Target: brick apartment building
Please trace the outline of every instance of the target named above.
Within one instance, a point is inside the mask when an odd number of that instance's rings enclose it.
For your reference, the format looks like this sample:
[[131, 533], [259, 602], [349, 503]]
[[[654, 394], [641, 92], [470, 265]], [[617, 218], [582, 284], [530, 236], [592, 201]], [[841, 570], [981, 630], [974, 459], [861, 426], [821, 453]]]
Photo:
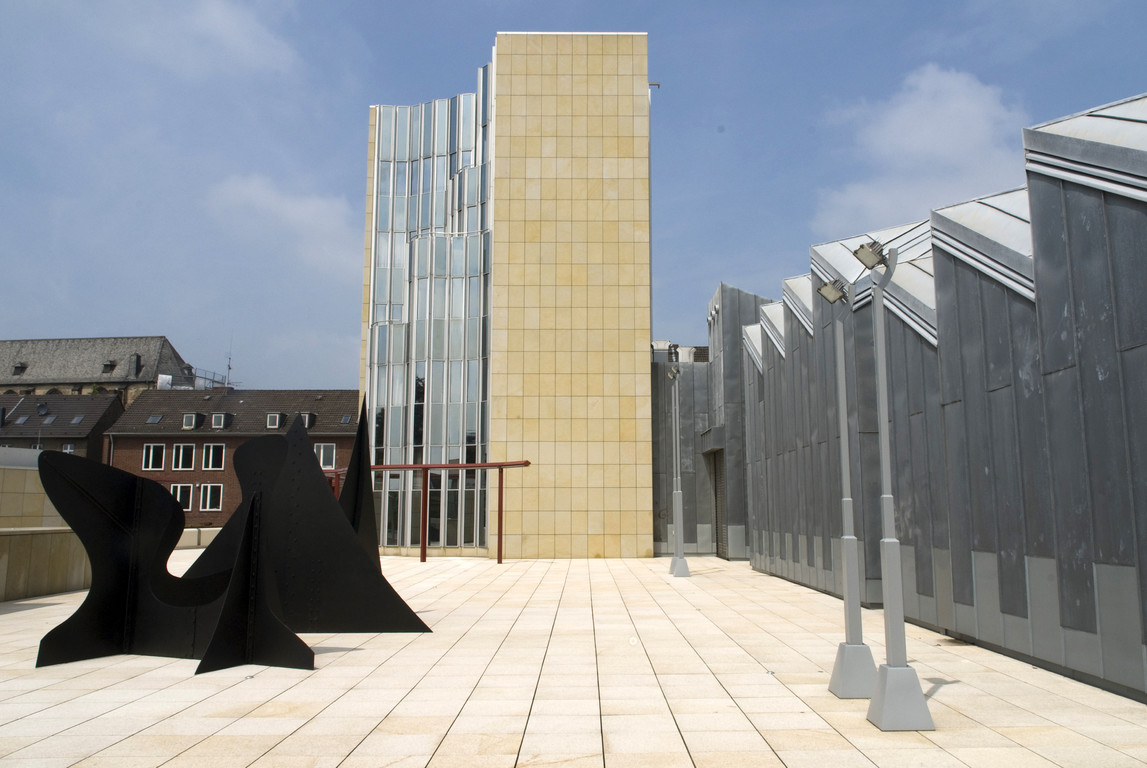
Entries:
[[224, 524], [243, 498], [231, 461], [235, 450], [250, 438], [268, 434], [284, 434], [298, 415], [302, 417], [323, 469], [335, 474], [346, 468], [355, 438], [359, 408], [358, 390], [240, 390], [217, 388], [209, 391], [153, 390], [142, 392], [105, 436], [107, 464], [162, 483], [183, 504], [187, 527], [212, 527]]

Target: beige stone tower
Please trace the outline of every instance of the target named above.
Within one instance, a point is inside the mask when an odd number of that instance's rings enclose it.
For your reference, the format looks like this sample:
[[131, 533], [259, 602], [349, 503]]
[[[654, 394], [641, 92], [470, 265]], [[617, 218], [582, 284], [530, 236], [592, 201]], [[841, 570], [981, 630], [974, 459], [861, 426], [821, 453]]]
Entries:
[[494, 162], [490, 383], [490, 456], [492, 461], [528, 458], [534, 466], [507, 473], [505, 547], [510, 558], [652, 556], [652, 472], [651, 468], [649, 95], [646, 34], [500, 34], [494, 47]]

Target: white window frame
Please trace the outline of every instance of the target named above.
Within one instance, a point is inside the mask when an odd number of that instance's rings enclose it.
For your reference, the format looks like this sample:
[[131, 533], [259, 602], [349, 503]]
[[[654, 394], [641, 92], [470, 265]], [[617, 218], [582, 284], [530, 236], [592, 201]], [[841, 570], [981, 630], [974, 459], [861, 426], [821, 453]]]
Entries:
[[[171, 469], [175, 471], [195, 470], [195, 444], [182, 444], [178, 443], [173, 445], [173, 449]], [[188, 456], [183, 455], [188, 453]]]
[[[200, 489], [199, 512], [206, 512], [221, 511], [222, 507], [223, 485], [205, 483], [200, 485]], [[213, 491], [217, 492], [218, 496], [214, 502], [215, 506], [212, 506], [211, 496]]]
[[[325, 470], [333, 470], [336, 466], [336, 443], [315, 443], [314, 446], [316, 457], [319, 461], [321, 468]], [[324, 454], [329, 447], [330, 457], [329, 465], [324, 462]]]
[[226, 424], [226, 413], [212, 413], [212, 429], [223, 429]]
[[281, 426], [282, 415], [279, 413], [268, 413], [266, 416], [266, 429], [279, 429]]
[[[193, 508], [194, 498], [194, 485], [189, 483], [185, 484], [170, 484], [170, 493], [180, 504], [184, 512], [191, 512]], [[184, 489], [186, 494], [186, 502], [180, 500], [180, 489]]]
[[[164, 468], [165, 448], [165, 444], [161, 443], [157, 444], [144, 444], [142, 463], [142, 469], [146, 471], [162, 471]], [[158, 467], [156, 464], [156, 454], [158, 451]]]
[[[225, 469], [226, 457], [226, 444], [208, 443], [202, 446], [202, 453], [203, 457], [202, 466], [203, 470], [217, 471]], [[218, 466], [209, 466], [209, 457], [214, 457], [217, 452], [219, 456]]]
[[308, 429], [313, 426], [315, 419], [315, 415], [311, 413], [307, 412], [303, 412], [299, 414], [301, 416], [304, 428]]
[[64, 443], [61, 447], [61, 451], [66, 454], [75, 454], [75, 443]]
[[197, 417], [197, 413], [184, 413], [182, 417], [182, 429], [187, 430], [193, 429], [196, 427]]

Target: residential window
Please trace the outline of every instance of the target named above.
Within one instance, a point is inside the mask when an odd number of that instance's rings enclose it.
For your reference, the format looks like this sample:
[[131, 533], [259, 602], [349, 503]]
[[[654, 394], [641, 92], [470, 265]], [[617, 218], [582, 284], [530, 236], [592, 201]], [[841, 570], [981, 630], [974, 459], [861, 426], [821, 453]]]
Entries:
[[300, 413], [304, 427], [308, 429], [314, 425], [315, 415], [311, 413]]
[[17, 425], [23, 425], [28, 419], [28, 415], [24, 415], [17, 418], [14, 423]]
[[343, 415], [341, 418], [341, 423], [343, 424], [347, 424], [351, 423], [352, 417], [349, 415]]
[[200, 501], [199, 508], [201, 512], [216, 511], [220, 511], [222, 507], [222, 484], [202, 484], [200, 487]]
[[74, 454], [75, 450], [75, 444], [71, 443], [66, 443], [61, 446], [61, 451], [66, 454]]
[[325, 470], [330, 470], [335, 468], [335, 462], [336, 448], [334, 443], [319, 443], [314, 445], [315, 454], [319, 460], [320, 466]]
[[164, 444], [144, 444], [143, 459], [142, 470], [162, 470], [164, 467], [164, 452], [165, 448]]
[[225, 444], [205, 444], [203, 447], [203, 470], [222, 470], [224, 467]]
[[170, 491], [172, 495], [179, 503], [184, 512], [189, 512], [192, 510], [193, 488], [193, 484], [171, 484]]
[[194, 444], [175, 444], [173, 447], [172, 470], [194, 470], [194, 452], [195, 448]]
[[184, 430], [193, 429], [197, 426], [197, 413], [184, 413], [182, 427]]
[[281, 413], [268, 413], [266, 417], [266, 427], [269, 429], [279, 429], [281, 424]]
[[157, 424], [162, 420], [162, 415], [157, 415], [153, 414], [148, 417], [146, 421], [147, 424]]
[[223, 429], [226, 423], [226, 413], [212, 413], [212, 429]]
[[83, 415], [78, 415], [73, 417], [71, 421], [71, 425], [78, 425], [84, 420], [85, 416]]
[[56, 419], [56, 415], [52, 414], [54, 415], [49, 415], [44, 418], [41, 425], [49, 425], [53, 423]]

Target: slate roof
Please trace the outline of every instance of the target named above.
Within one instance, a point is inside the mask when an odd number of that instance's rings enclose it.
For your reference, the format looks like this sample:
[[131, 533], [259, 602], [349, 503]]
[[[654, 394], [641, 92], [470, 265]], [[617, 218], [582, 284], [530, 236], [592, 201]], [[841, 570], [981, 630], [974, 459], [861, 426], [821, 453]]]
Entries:
[[[138, 382], [155, 382], [159, 374], [170, 374], [177, 383], [192, 384], [192, 370], [165, 336], [129, 337], [11, 340], [0, 341], [0, 387], [33, 386], [53, 384], [96, 384], [119, 385]], [[134, 353], [139, 355], [138, 370], [131, 364]]]
[[[359, 392], [355, 390], [238, 390], [227, 388], [216, 388], [211, 390], [151, 390], [141, 393], [107, 434], [116, 436], [137, 435], [217, 435], [250, 436], [287, 432], [296, 414], [309, 413], [315, 415], [309, 431], [311, 435], [336, 436], [355, 436], [360, 407]], [[183, 429], [183, 416], [187, 412], [201, 415], [194, 429]], [[279, 429], [268, 429], [266, 425], [269, 412], [283, 414]], [[216, 413], [227, 414], [222, 429], [212, 428], [212, 416]], [[156, 423], [147, 423], [155, 417], [160, 417]]]
[[[6, 439], [29, 439], [39, 437], [45, 439], [86, 439], [109, 411], [114, 408], [113, 418], [122, 410], [117, 396], [113, 394], [85, 395], [10, 395], [0, 395], [0, 408], [4, 409], [3, 424], [0, 428], [0, 442]], [[43, 416], [39, 410], [45, 411]]]

